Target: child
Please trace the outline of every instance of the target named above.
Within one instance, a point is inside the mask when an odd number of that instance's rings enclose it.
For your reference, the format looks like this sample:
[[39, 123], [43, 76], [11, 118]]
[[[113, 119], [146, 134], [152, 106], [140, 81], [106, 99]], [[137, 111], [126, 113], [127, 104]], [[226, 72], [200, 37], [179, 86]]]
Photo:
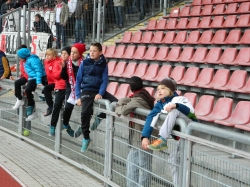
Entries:
[[76, 91], [77, 105], [82, 106], [81, 119], [81, 124], [83, 136], [82, 143], [81, 152], [85, 152], [88, 148], [89, 144], [91, 140], [89, 135], [90, 133], [89, 129], [90, 125], [90, 118], [93, 113], [93, 108], [92, 108], [94, 100], [103, 99], [101, 98], [108, 99], [110, 102], [117, 101], [117, 99], [109, 93], [105, 91], [108, 83], [108, 68], [105, 57], [102, 54], [102, 45], [99, 43], [92, 43], [90, 47], [90, 54], [88, 54], [86, 58], [80, 66], [77, 74], [75, 90]]
[[[36, 87], [38, 86], [45, 85], [46, 83], [46, 76], [45, 71], [43, 65], [38, 56], [34, 55], [31, 55], [29, 50], [26, 48], [22, 48], [17, 51], [17, 54], [20, 59], [23, 63], [24, 67], [24, 71], [26, 72], [28, 76], [28, 80], [27, 85], [25, 89], [25, 91], [27, 98], [28, 102], [27, 115], [29, 117], [35, 110], [35, 101], [34, 101], [32, 92], [35, 91]], [[25, 103], [22, 99], [21, 90], [19, 87], [19, 91], [15, 90], [15, 95], [17, 98], [17, 100], [13, 109], [17, 109]], [[30, 120], [28, 117], [26, 120], [28, 119]]]
[[11, 75], [11, 73], [8, 60], [6, 57], [5, 53], [4, 52], [0, 50], [0, 80], [5, 79], [9, 79]]
[[[194, 109], [190, 103], [186, 98], [181, 96], [177, 97], [176, 89], [176, 85], [175, 81], [171, 78], [165, 78], [158, 84], [157, 88], [158, 96], [160, 100], [156, 103], [153, 109], [147, 117], [142, 133], [142, 148], [146, 150], [148, 149], [155, 150], [162, 150], [167, 148], [167, 140], [175, 124], [175, 121], [177, 117], [183, 118], [188, 124], [191, 120], [198, 121], [194, 113]], [[168, 114], [159, 132], [159, 138], [149, 145], [149, 139], [151, 135], [153, 128], [151, 125], [154, 116], [161, 112], [163, 109], [168, 112]]]
[[51, 119], [49, 136], [54, 136], [55, 134], [55, 130], [58, 120], [61, 108], [62, 108], [62, 104], [65, 98], [66, 86], [66, 81], [61, 78], [62, 66], [63, 65], [68, 61], [71, 49], [69, 48], [71, 47], [66, 47], [62, 49], [61, 54], [61, 61], [56, 61], [53, 68], [53, 73], [55, 84], [55, 101], [53, 107], [52, 115]]
[[[151, 176], [150, 177], [151, 163], [152, 158], [151, 155], [141, 150], [140, 147], [141, 140], [140, 139], [140, 134], [141, 133], [137, 132], [142, 130], [142, 125], [131, 122], [129, 122], [131, 130], [129, 130], [129, 142], [132, 146], [127, 158], [127, 173], [126, 177], [130, 180], [127, 180], [127, 187], [133, 186], [137, 186], [137, 181], [140, 186], [146, 187], [150, 186], [150, 182]], [[118, 116], [123, 115], [129, 115], [141, 119], [143, 119], [143, 117], [139, 115], [135, 115], [132, 113], [135, 108], [144, 108], [150, 110], [152, 110], [154, 106], [154, 99], [143, 87], [143, 82], [141, 78], [134, 76], [129, 79], [130, 90], [134, 93], [127, 98], [122, 98], [117, 102], [115, 112]], [[146, 160], [148, 162], [142, 162]], [[144, 168], [141, 171], [140, 168]], [[136, 172], [139, 175], [135, 175]]]

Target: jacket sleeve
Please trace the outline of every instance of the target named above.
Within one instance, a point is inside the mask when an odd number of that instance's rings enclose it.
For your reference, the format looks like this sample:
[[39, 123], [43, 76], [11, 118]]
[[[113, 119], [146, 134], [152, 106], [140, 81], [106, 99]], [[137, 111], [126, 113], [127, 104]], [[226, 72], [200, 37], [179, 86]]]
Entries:
[[103, 72], [102, 77], [102, 83], [99, 90], [99, 94], [103, 96], [105, 94], [108, 83], [108, 67], [107, 65]]
[[68, 20], [69, 14], [69, 9], [68, 5], [65, 4], [65, 18], [63, 23], [66, 24]]
[[2, 64], [4, 68], [3, 78], [4, 77], [5, 78], [9, 77], [10, 73], [10, 69], [7, 58], [6, 57], [2, 57]]
[[31, 69], [34, 69], [36, 76], [36, 83], [38, 84], [42, 84], [42, 78], [44, 70], [43, 64], [41, 62], [39, 58], [34, 58], [32, 59], [31, 60], [31, 64], [33, 68]]
[[77, 99], [80, 99], [81, 95], [81, 85], [83, 76], [84, 66], [84, 60], [80, 65], [80, 66], [77, 73], [76, 80], [75, 91]]
[[59, 62], [55, 62], [55, 64], [53, 68], [53, 75], [56, 80], [60, 80], [61, 78], [62, 67], [60, 66]]

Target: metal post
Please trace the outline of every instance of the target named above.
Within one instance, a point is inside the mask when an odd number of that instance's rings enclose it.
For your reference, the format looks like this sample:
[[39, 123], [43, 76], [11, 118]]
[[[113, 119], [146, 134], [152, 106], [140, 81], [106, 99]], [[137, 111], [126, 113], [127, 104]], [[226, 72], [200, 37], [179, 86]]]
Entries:
[[[31, 28], [30, 30], [31, 26], [30, 28], [31, 13], [31, 5], [32, 4], [28, 3], [28, 14], [27, 23], [28, 21], [27, 26], [27, 43], [30, 44], [31, 43], [30, 38], [30, 34]], [[28, 48], [31, 49], [30, 45], [29, 44]]]
[[101, 10], [102, 6], [101, 8], [102, 4], [102, 1], [104, 0], [101, 0], [99, 1], [98, 2], [97, 18], [97, 34], [96, 41], [99, 42], [100, 42], [100, 37], [101, 23]]
[[155, 5], [155, 0], [152, 0], [152, 11], [151, 15], [154, 15]]
[[24, 42], [23, 43], [23, 44], [27, 44], [26, 41], [26, 6], [24, 5], [22, 10], [23, 16], [22, 15], [23, 20], [22, 31], [23, 31], [22, 36]]
[[[159, 4], [160, 8], [160, 10], [161, 12], [163, 8], [162, 4], [162, 0], [160, 0], [160, 6]], [[166, 0], [164, 0], [164, 1], [165, 1]]]
[[[16, 72], [18, 78], [20, 73], [19, 68], [19, 59], [17, 55], [15, 55], [16, 61]], [[20, 47], [20, 28], [18, 28], [17, 33], [16, 48], [16, 50], [19, 45]], [[21, 9], [18, 10], [19, 15], [18, 20], [20, 26], [21, 20]]]
[[[62, 124], [63, 126], [62, 121], [62, 119], [63, 109], [61, 109], [59, 117], [56, 128], [55, 137], [55, 145], [54, 149], [55, 147], [55, 152], [60, 153], [61, 153], [62, 136]], [[57, 156], [56, 158], [58, 158]]]
[[185, 173], [185, 178], [182, 178], [186, 181], [182, 184], [185, 184], [185, 187], [190, 187], [190, 173], [191, 173], [190, 169], [191, 165], [191, 160], [192, 156], [191, 158], [192, 149], [191, 151], [192, 143], [190, 140], [185, 140], [187, 141], [186, 144], [186, 155], [183, 156], [185, 156], [184, 159], [185, 157], [184, 161], [185, 171], [184, 169]]
[[96, 42], [95, 41], [95, 37], [96, 25], [96, 0], [94, 0], [93, 9], [93, 22], [92, 37], [92, 43]]
[[163, 16], [166, 16], [167, 12], [167, 0], [164, 0], [163, 7]]
[[101, 24], [102, 22], [101, 27], [102, 31], [101, 36], [101, 43], [105, 42], [104, 41], [105, 26], [106, 22], [105, 24], [106, 9], [106, 5], [105, 7], [106, 2], [102, 2], [104, 3], [103, 8], [103, 15], [101, 19], [102, 19], [102, 20]]

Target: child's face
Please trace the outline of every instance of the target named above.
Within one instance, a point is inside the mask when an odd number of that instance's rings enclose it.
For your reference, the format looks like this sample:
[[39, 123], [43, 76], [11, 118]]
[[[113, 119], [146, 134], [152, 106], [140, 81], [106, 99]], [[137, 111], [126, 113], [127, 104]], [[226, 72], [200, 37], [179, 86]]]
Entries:
[[66, 51], [62, 51], [61, 54], [61, 58], [63, 61], [67, 61], [69, 57], [69, 55]]
[[46, 60], [49, 60], [47, 61], [54, 59], [55, 58], [52, 53], [47, 53], [46, 56]]
[[71, 49], [71, 55], [70, 55], [72, 60], [74, 61], [78, 60], [81, 56], [79, 53], [77, 48], [73, 47]]
[[35, 22], [39, 22], [39, 17], [35, 16]]
[[100, 56], [102, 53], [102, 51], [99, 51], [97, 47], [95, 46], [90, 46], [90, 58], [96, 61], [99, 60]]
[[158, 85], [157, 90], [157, 97], [160, 99], [164, 99], [162, 98], [166, 97], [170, 96], [171, 92], [169, 88], [164, 85]]

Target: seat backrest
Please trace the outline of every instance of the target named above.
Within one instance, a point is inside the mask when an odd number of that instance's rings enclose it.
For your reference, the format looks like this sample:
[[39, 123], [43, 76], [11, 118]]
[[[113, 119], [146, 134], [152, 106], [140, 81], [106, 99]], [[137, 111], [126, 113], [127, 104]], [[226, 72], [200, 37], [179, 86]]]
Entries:
[[164, 36], [164, 32], [162, 31], [157, 31], [151, 41], [151, 43], [159, 43], [160, 44]]
[[102, 45], [102, 53], [105, 55], [107, 47], [106, 45]]
[[200, 73], [197, 79], [194, 83], [194, 85], [196, 85], [202, 87], [202, 85], [206, 85], [210, 83], [212, 81], [214, 74], [214, 69], [212, 68], [203, 68]]
[[237, 29], [233, 30], [231, 30], [228, 35], [225, 41], [226, 44], [238, 44], [241, 38], [241, 30]]
[[237, 56], [233, 62], [231, 63], [241, 65], [245, 65], [249, 66], [250, 64], [249, 65], [250, 59], [250, 48], [248, 47], [244, 47], [246, 48], [241, 48]]
[[192, 5], [193, 6], [201, 5], [202, 4], [202, 0], [193, 0]]
[[144, 89], [148, 91], [151, 96], [153, 97], [155, 93], [155, 91], [153, 87], [144, 87]]
[[132, 38], [132, 32], [128, 31], [127, 30], [124, 34], [124, 35], [121, 41], [119, 42], [122, 43], [130, 43], [130, 41]]
[[153, 58], [157, 61], [165, 61], [166, 57], [167, 57], [169, 52], [169, 48], [165, 46], [161, 46], [163, 47], [160, 47], [155, 57]]
[[238, 27], [249, 27], [249, 25], [250, 15], [248, 14], [244, 14], [240, 15], [240, 16], [235, 25], [236, 29]]
[[184, 76], [183, 79], [182, 78], [179, 82], [178, 80], [177, 83], [182, 84], [189, 85], [197, 80], [200, 70], [198, 67], [189, 67], [186, 71]]
[[200, 31], [198, 30], [194, 31], [191, 31], [186, 41], [187, 44], [197, 44], [200, 37]]
[[206, 57], [208, 52], [208, 48], [204, 47], [201, 47], [197, 48], [193, 56], [190, 60], [191, 62], [202, 63], [203, 63], [203, 62]]
[[176, 35], [175, 31], [168, 31], [165, 35], [165, 36], [162, 41], [162, 43], [167, 44], [169, 44], [173, 43], [174, 39], [176, 36]]
[[202, 17], [202, 18], [198, 26], [198, 28], [209, 28], [209, 27], [211, 23], [211, 17], [209, 16], [205, 16], [207, 17]]
[[242, 89], [244, 92], [248, 92], [249, 94], [250, 90], [250, 77], [249, 77], [245, 85]]
[[228, 81], [230, 77], [230, 70], [228, 69], [218, 69], [215, 74], [214, 78], [213, 79], [209, 85], [213, 87], [222, 87], [227, 84]]
[[178, 22], [177, 26], [176, 24], [176, 29], [185, 29], [188, 23], [188, 18], [181, 18]]
[[215, 34], [212, 40], [211, 39], [211, 44], [223, 44], [227, 36], [227, 31], [225, 30], [218, 30]]
[[185, 68], [184, 66], [176, 66], [171, 73], [170, 77], [174, 79], [176, 82], [180, 81], [183, 77], [184, 76]]
[[134, 72], [133, 76], [143, 77], [145, 74], [147, 70], [148, 66], [148, 64], [146, 63], [139, 63], [139, 64], [136, 69], [135, 74]]
[[224, 16], [215, 16], [211, 24], [210, 25], [211, 28], [221, 28], [223, 24], [224, 20]]
[[168, 65], [163, 65], [160, 69], [157, 75], [154, 79], [154, 81], [159, 82], [165, 78], [170, 76], [170, 74], [172, 71], [172, 66]]
[[133, 54], [134, 55], [136, 48], [137, 47], [133, 45], [129, 45], [124, 53], [125, 54], [121, 57], [127, 59], [132, 59]]
[[155, 46], [150, 46], [147, 50], [145, 54], [142, 58], [146, 60], [154, 60], [154, 58], [157, 52], [157, 47]]
[[146, 29], [147, 30], [154, 30], [156, 28], [157, 20], [153, 19], [149, 21], [147, 26]]
[[123, 73], [122, 76], [123, 77], [127, 78], [131, 78], [135, 71], [137, 67], [137, 63], [131, 62], [129, 62], [127, 66], [126, 67], [126, 68]]
[[237, 55], [237, 48], [226, 48], [223, 53], [221, 57], [217, 62], [219, 64], [223, 64], [234, 65], [233, 62], [235, 59]]
[[165, 30], [166, 29], [175, 29], [177, 22], [177, 18], [170, 18], [167, 23], [166, 26]]
[[116, 48], [116, 46], [114, 45], [110, 46], [109, 46], [106, 51], [105, 53], [105, 57], [108, 58], [112, 58], [113, 54], [114, 55]]
[[192, 17], [189, 22], [187, 26], [188, 29], [196, 29], [198, 26], [200, 22], [200, 18], [198, 17]]
[[142, 32], [140, 31], [136, 31], [138, 32], [135, 32], [131, 40], [131, 43], [140, 43], [140, 42], [142, 38]]
[[213, 64], [217, 62], [220, 58], [222, 54], [222, 48], [218, 47], [214, 47], [216, 48], [211, 48], [206, 57], [204, 60], [204, 62], [208, 63], [212, 63]]
[[213, 11], [212, 14], [214, 15], [223, 14], [225, 10], [225, 4], [216, 4], [216, 6]]
[[118, 82], [110, 82], [107, 87], [106, 91], [110, 93], [111, 95], [115, 95], [116, 91], [117, 93], [118, 86]]
[[227, 85], [224, 86], [232, 90], [238, 89], [244, 87], [245, 83], [246, 85], [247, 71], [243, 70], [235, 70], [232, 74], [227, 84]]
[[224, 10], [224, 14], [235, 14], [235, 12], [236, 12], [238, 7], [238, 3], [232, 3], [228, 4], [228, 5], [225, 11]]
[[138, 46], [133, 56], [131, 57], [134, 59], [142, 59], [142, 58], [144, 55], [146, 51], [146, 46]]
[[239, 7], [237, 11], [237, 13], [245, 13], [249, 11], [250, 3], [250, 2], [242, 2]]
[[214, 103], [214, 96], [208, 95], [202, 95], [199, 100], [195, 108], [195, 112], [196, 116], [205, 116], [211, 113], [213, 109]]
[[181, 44], [185, 43], [185, 42], [187, 35], [187, 31], [179, 31], [177, 34], [177, 35], [174, 40], [173, 43], [176, 44]]
[[179, 17], [182, 17], [189, 16], [190, 12], [190, 6], [187, 6], [183, 7], [179, 15]]
[[114, 54], [113, 54], [112, 58], [118, 58], [122, 57], [125, 51], [126, 47], [125, 45], [119, 45], [116, 49]]
[[212, 41], [213, 35], [214, 35], [212, 30], [207, 30], [203, 32], [198, 42], [200, 44], [211, 44], [211, 39]]
[[183, 96], [187, 98], [190, 102], [192, 105], [194, 109], [196, 105], [197, 95], [196, 93], [188, 92], [186, 92]]
[[156, 30], [164, 30], [166, 26], [167, 20], [166, 19], [163, 19], [159, 20], [156, 26]]
[[234, 27], [236, 23], [237, 17], [236, 15], [228, 15], [226, 18], [226, 19], [223, 24], [222, 26], [223, 28]]
[[[212, 115], [214, 119], [218, 119], [222, 120], [228, 118], [231, 114], [232, 113], [233, 101], [231, 98], [219, 98], [216, 103], [213, 110], [210, 114], [211, 115]], [[222, 109], [223, 107], [223, 111]]]
[[176, 7], [172, 9], [170, 13], [169, 17], [178, 17], [178, 16], [180, 12], [180, 7]]
[[148, 68], [144, 76], [140, 78], [142, 78], [144, 80], [150, 80], [157, 76], [157, 75], [159, 71], [159, 65], [157, 64], [151, 64]]
[[212, 1], [214, 0], [203, 0], [202, 3], [204, 5], [208, 4], [212, 4]]
[[181, 47], [173, 47], [169, 53], [166, 59], [166, 61], [171, 61], [169, 62], [173, 61], [176, 61], [179, 57], [181, 53], [181, 49], [182, 51]]
[[117, 91], [114, 96], [119, 100], [119, 99], [124, 98], [127, 96], [130, 89], [130, 88], [129, 84], [125, 83], [121, 83], [123, 84], [120, 84], [119, 89], [118, 87]]
[[154, 36], [152, 31], [149, 31], [145, 32], [141, 41], [141, 43], [146, 43], [144, 44], [148, 43], [151, 43], [151, 41], [153, 37]]
[[213, 5], [205, 5], [201, 13], [199, 14], [202, 15], [211, 15], [213, 10]]
[[250, 30], [245, 30], [245, 31], [239, 43], [242, 44], [249, 44], [250, 42]]
[[112, 76], [114, 76], [121, 77], [121, 76], [123, 73], [125, 69], [127, 64], [125, 63], [127, 62], [118, 62], [118, 64], [117, 64], [115, 69], [112, 74]]
[[192, 47], [185, 47], [182, 52], [180, 56], [177, 60], [177, 61], [184, 62], [188, 62], [192, 57], [194, 53], [194, 48]]
[[239, 101], [236, 106], [232, 114], [229, 119], [232, 123], [239, 124], [244, 124], [249, 123], [250, 119], [250, 102], [248, 101]]
[[113, 71], [114, 71], [117, 64], [116, 61], [109, 61], [108, 64], [108, 74], [111, 75], [112, 75]]

